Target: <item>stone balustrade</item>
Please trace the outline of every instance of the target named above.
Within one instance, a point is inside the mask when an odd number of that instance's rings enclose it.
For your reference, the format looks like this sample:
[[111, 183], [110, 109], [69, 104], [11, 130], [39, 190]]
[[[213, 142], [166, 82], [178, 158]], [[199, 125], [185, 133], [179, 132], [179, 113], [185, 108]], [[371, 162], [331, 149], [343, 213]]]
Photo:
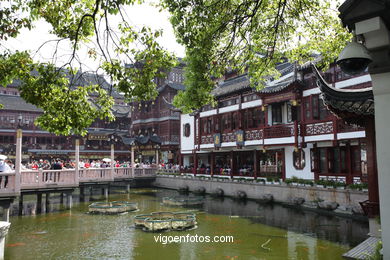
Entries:
[[[31, 170], [21, 171], [20, 174], [14, 173], [4, 173], [0, 174], [0, 197], [16, 196], [23, 190], [55, 188], [77, 187], [80, 183], [97, 182], [110, 182], [119, 179], [129, 179], [149, 177], [155, 177], [157, 168], [139, 168], [125, 167], [123, 168], [84, 168], [76, 170], [77, 169], [49, 170]], [[15, 181], [20, 179], [20, 182]]]

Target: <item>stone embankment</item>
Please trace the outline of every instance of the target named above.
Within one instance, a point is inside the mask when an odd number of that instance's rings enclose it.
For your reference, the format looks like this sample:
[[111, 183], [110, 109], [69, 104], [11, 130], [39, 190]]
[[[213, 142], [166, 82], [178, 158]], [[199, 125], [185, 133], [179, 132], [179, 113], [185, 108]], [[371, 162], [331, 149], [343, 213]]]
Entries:
[[157, 176], [153, 184], [156, 187], [180, 190], [186, 190], [197, 193], [203, 192], [214, 195], [225, 196], [229, 196], [241, 199], [247, 198], [256, 200], [265, 203], [280, 203], [310, 209], [321, 210], [338, 214], [354, 216], [362, 216], [363, 212], [359, 203], [368, 199], [368, 192], [345, 189], [325, 188], [306, 186], [295, 186], [283, 184], [264, 184], [253, 182], [238, 182], [227, 179], [223, 180], [204, 179], [184, 176]]

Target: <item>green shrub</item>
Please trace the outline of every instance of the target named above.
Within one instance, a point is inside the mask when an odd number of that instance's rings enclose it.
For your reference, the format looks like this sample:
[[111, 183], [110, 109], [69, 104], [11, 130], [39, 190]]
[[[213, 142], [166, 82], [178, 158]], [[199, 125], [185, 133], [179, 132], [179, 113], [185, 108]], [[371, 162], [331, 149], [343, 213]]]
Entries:
[[291, 180], [293, 181], [291, 182], [298, 183], [299, 179], [298, 177], [294, 176], [292, 176]]

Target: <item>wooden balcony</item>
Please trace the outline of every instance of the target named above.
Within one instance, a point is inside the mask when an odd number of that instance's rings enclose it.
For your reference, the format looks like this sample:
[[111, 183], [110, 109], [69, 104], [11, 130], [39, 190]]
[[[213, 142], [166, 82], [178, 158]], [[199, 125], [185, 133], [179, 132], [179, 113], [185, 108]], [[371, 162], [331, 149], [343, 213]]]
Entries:
[[[246, 141], [259, 140], [271, 138], [279, 138], [290, 137], [294, 136], [297, 131], [299, 131], [299, 126], [294, 124], [285, 124], [281, 125], [268, 126], [256, 129], [252, 129], [244, 130], [244, 136], [245, 134], [244, 140]], [[236, 133], [237, 129], [229, 132], [225, 132], [221, 134], [221, 142], [236, 142]], [[205, 135], [201, 135], [200, 144], [214, 144], [214, 134], [207, 134]], [[197, 142], [199, 141], [197, 138]]]

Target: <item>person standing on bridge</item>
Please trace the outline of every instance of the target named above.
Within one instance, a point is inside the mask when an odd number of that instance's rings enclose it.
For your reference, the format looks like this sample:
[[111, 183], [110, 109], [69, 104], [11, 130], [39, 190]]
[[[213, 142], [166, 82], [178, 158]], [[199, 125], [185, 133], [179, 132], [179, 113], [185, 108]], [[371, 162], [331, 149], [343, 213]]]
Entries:
[[[0, 155], [0, 185], [0, 187], [3, 180], [2, 176], [1, 175], [3, 173], [8, 173], [12, 172], [12, 170], [8, 163], [5, 161], [7, 158], [8, 157], [4, 155]], [[8, 181], [8, 175], [4, 176], [4, 187], [7, 187]]]

